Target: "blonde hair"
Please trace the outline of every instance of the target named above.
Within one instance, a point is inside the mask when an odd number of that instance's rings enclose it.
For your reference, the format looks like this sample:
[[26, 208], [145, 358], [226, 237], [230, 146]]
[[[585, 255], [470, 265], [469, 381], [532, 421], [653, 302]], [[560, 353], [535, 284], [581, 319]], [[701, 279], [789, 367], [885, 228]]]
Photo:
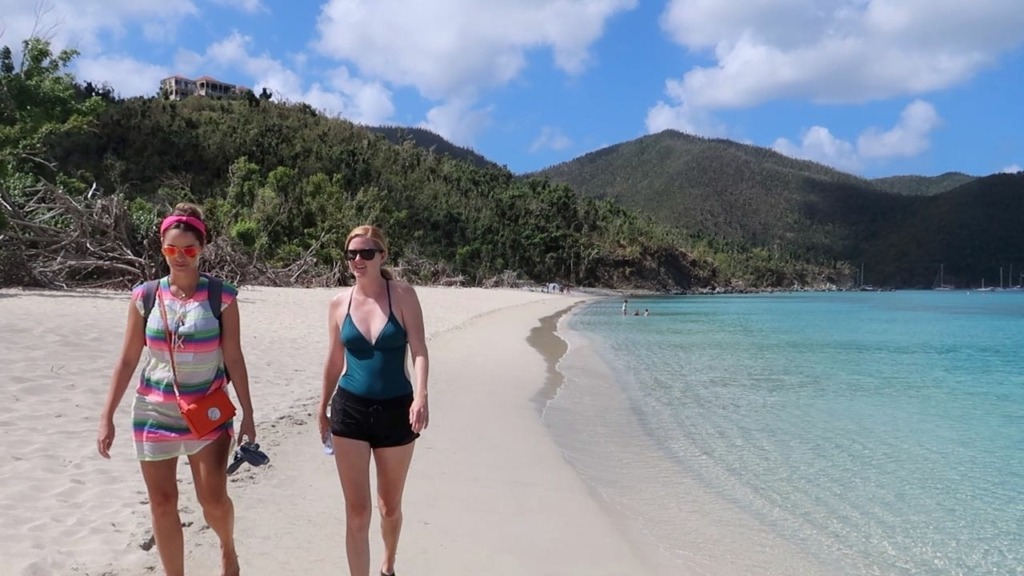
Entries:
[[[369, 239], [377, 245], [377, 248], [387, 253], [388, 251], [387, 239], [383, 231], [378, 227], [371, 225], [362, 225], [353, 229], [348, 235], [345, 242], [345, 249], [347, 250], [352, 240], [358, 237], [363, 237]], [[392, 272], [382, 266], [380, 270], [381, 276], [387, 280], [394, 280]]]

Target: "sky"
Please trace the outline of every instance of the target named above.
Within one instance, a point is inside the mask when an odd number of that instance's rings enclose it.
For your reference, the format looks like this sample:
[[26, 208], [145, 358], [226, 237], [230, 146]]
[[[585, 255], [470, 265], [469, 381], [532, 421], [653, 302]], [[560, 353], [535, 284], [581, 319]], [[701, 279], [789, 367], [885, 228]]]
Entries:
[[34, 33], [81, 52], [72, 69], [79, 80], [110, 84], [120, 96], [155, 95], [162, 77], [207, 75], [259, 91], [265, 87], [279, 100], [307, 103], [324, 113], [362, 124], [416, 126], [429, 129], [520, 174], [538, 170], [604, 147], [668, 129], [762, 146], [869, 178], [909, 174], [932, 176], [955, 170], [976, 176], [1021, 171], [1024, 161], [1024, 4], [1015, 0], [414, 0], [0, 0], [0, 44], [15, 46]]

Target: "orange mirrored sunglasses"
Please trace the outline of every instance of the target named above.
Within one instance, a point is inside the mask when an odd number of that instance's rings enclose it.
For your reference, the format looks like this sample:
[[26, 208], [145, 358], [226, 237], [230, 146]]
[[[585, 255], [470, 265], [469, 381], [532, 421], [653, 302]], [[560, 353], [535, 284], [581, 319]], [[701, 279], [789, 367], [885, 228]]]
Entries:
[[175, 258], [178, 256], [179, 252], [189, 259], [195, 258], [198, 256], [200, 249], [196, 246], [179, 247], [171, 245], [162, 246], [162, 253], [169, 258]]

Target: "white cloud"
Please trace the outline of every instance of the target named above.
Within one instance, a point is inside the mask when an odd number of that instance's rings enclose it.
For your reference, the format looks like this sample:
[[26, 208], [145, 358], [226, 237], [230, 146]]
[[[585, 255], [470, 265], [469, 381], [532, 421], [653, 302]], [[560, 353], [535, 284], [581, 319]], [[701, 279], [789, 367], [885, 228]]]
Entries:
[[452, 142], [462, 146], [471, 146], [476, 136], [491, 123], [491, 108], [473, 109], [473, 102], [469, 100], [456, 99], [430, 109], [427, 113], [426, 119], [417, 126], [434, 132]]
[[189, 0], [168, 2], [164, 0], [107, 0], [103, 2], [74, 0], [0, 0], [0, 44], [7, 45], [19, 53], [22, 41], [34, 35], [50, 40], [54, 50], [73, 48], [82, 52], [72, 65], [79, 79], [99, 84], [108, 83], [121, 96], [155, 95], [161, 79], [171, 73], [166, 68], [137, 60], [131, 56], [110, 49], [132, 29], [140, 30], [145, 38], [152, 42], [169, 42], [177, 36], [177, 29], [184, 20], [199, 14], [197, 7]]
[[352, 76], [346, 67], [340, 67], [330, 74], [330, 86], [348, 97], [351, 109], [359, 111], [358, 115], [366, 123], [378, 124], [392, 117], [395, 111], [391, 98], [391, 93], [381, 84], [377, 82], [369, 82]]
[[804, 132], [798, 145], [791, 142], [785, 138], [778, 138], [773, 146], [775, 150], [788, 156], [819, 162], [845, 171], [856, 172], [862, 168], [862, 164], [853, 145], [848, 142], [835, 137], [827, 128], [820, 126], [814, 126]]
[[917, 99], [903, 110], [899, 123], [887, 132], [880, 132], [874, 128], [869, 128], [858, 138], [857, 145], [858, 153], [864, 158], [913, 157], [923, 152], [930, 146], [929, 135], [940, 123], [940, 119], [932, 104]]
[[123, 97], [156, 95], [161, 79], [171, 75], [170, 71], [163, 67], [139, 61], [125, 55], [112, 55], [92, 58], [81, 58], [76, 61], [77, 78], [82, 81], [90, 81], [97, 85], [106, 83], [114, 87], [116, 92]]
[[1000, 173], [1014, 174], [1020, 172], [1024, 170], [1021, 166], [1015, 163], [1000, 170]]
[[1001, 54], [1024, 43], [1024, 13], [1018, 0], [979, 0], [975, 3], [952, 0], [756, 0], [741, 3], [712, 0], [670, 0], [661, 17], [661, 26], [668, 36], [691, 52], [705, 53], [715, 61], [713, 65], [693, 67], [680, 78], [666, 81], [667, 103], [661, 100], [648, 111], [648, 128], [674, 113], [680, 122], [697, 114], [721, 109], [749, 107], [773, 100], [790, 98], [822, 103], [860, 103], [873, 100], [922, 94], [961, 84], [995, 62]]
[[202, 68], [205, 62], [205, 56], [192, 51], [184, 49], [180, 49], [175, 53], [174, 60], [174, 64], [175, 72], [188, 76], [196, 75], [202, 72]]
[[538, 136], [530, 147], [530, 152], [536, 152], [543, 149], [548, 149], [557, 151], [566, 149], [572, 145], [572, 142], [559, 128], [550, 126], [544, 126]]
[[874, 99], [917, 94], [962, 83], [996, 60], [1001, 53], [1024, 43], [1024, 13], [1018, 0], [981, 0], [971, 3], [948, 0], [875, 0], [870, 2], [842, 0], [760, 0], [738, 4], [710, 0], [671, 0], [661, 18], [662, 27], [676, 42], [690, 49], [711, 50], [717, 65], [688, 70], [674, 96], [696, 106], [715, 108], [751, 106], [774, 98], [801, 97], [820, 102], [861, 102]]
[[694, 108], [683, 102], [676, 106], [660, 101], [656, 105], [649, 109], [645, 122], [648, 133], [656, 133], [668, 129], [672, 129], [691, 134], [713, 137], [726, 135], [726, 128], [714, 120], [711, 114], [704, 110]]
[[[635, 8], [637, 0], [439, 0], [429, 2], [410, 2], [403, 0], [328, 0], [319, 14], [317, 49], [323, 55], [353, 64], [362, 76], [381, 80], [391, 86], [415, 88], [422, 96], [441, 104], [429, 111], [423, 124], [465, 145], [491, 120], [486, 109], [471, 110], [485, 91], [505, 85], [517, 78], [526, 69], [529, 53], [549, 50], [557, 67], [569, 75], [580, 74], [590, 63], [590, 48], [603, 34], [606, 23], [613, 15]], [[453, 111], [471, 111], [467, 118], [456, 118]]]
[[868, 128], [857, 139], [856, 145], [836, 137], [824, 126], [814, 126], [803, 133], [798, 145], [785, 138], [778, 138], [773, 145], [774, 150], [789, 156], [816, 161], [845, 171], [856, 172], [862, 170], [866, 161], [898, 157], [912, 157], [924, 151], [930, 146], [929, 137], [932, 131], [941, 124], [941, 119], [931, 104], [921, 100], [916, 100], [905, 107], [901, 114], [899, 122], [892, 128], [884, 132], [874, 127]]
[[103, 47], [103, 40], [108, 36], [115, 38], [123, 36], [131, 26], [140, 26], [147, 38], [154, 40], [165, 40], [172, 38], [178, 25], [186, 18], [198, 15], [198, 8], [189, 0], [172, 1], [160, 0], [106, 0], [102, 2], [85, 2], [78, 0], [0, 0], [0, 30], [4, 31], [0, 43], [11, 45], [13, 49], [33, 33], [52, 40], [55, 48], [60, 49], [70, 47], [77, 48], [85, 54], [99, 53]]
[[482, 90], [507, 83], [525, 68], [527, 51], [549, 47], [558, 67], [570, 74], [579, 73], [588, 63], [590, 45], [602, 35], [606, 21], [614, 14], [635, 7], [637, 0], [442, 0], [431, 2], [407, 2], [403, 0], [330, 0], [324, 6], [318, 20], [318, 48], [325, 55], [354, 63], [363, 74], [382, 79], [394, 85], [413, 86], [428, 98], [476, 97]]
[[237, 9], [243, 12], [251, 14], [262, 12], [269, 12], [269, 9], [265, 6], [261, 0], [212, 0], [213, 3], [219, 5]]
[[252, 88], [257, 92], [264, 87], [274, 93], [277, 98], [290, 101], [302, 101], [330, 115], [340, 115], [354, 122], [366, 124], [379, 124], [388, 120], [395, 113], [390, 92], [378, 82], [369, 82], [352, 76], [347, 68], [341, 67], [331, 71], [324, 78], [325, 83], [315, 82], [306, 87], [298, 74], [278, 60], [267, 55], [253, 55], [249, 53], [250, 37], [235, 32], [222, 41], [211, 44], [203, 55], [182, 51], [176, 56], [176, 63], [190, 73], [196, 73], [204, 66], [212, 66], [226, 72], [242, 73], [253, 80]]

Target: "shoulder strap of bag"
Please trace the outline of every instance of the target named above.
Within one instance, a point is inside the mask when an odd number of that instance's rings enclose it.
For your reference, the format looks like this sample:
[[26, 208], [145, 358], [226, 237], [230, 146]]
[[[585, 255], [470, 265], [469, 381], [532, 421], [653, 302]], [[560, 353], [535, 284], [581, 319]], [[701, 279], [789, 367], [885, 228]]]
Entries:
[[183, 406], [177, 381], [176, 368], [173, 337], [171, 333], [162, 291], [157, 290], [157, 296], [159, 300], [161, 314], [164, 325], [165, 338], [168, 346], [168, 350], [172, 371], [172, 384], [179, 408]]
[[[223, 287], [223, 281], [219, 278], [209, 275], [203, 274], [208, 280], [208, 298], [211, 311], [220, 324], [221, 318], [221, 307]], [[161, 280], [152, 280], [144, 283], [143, 299], [144, 315], [144, 321], [147, 322], [156, 300], [157, 289]]]

